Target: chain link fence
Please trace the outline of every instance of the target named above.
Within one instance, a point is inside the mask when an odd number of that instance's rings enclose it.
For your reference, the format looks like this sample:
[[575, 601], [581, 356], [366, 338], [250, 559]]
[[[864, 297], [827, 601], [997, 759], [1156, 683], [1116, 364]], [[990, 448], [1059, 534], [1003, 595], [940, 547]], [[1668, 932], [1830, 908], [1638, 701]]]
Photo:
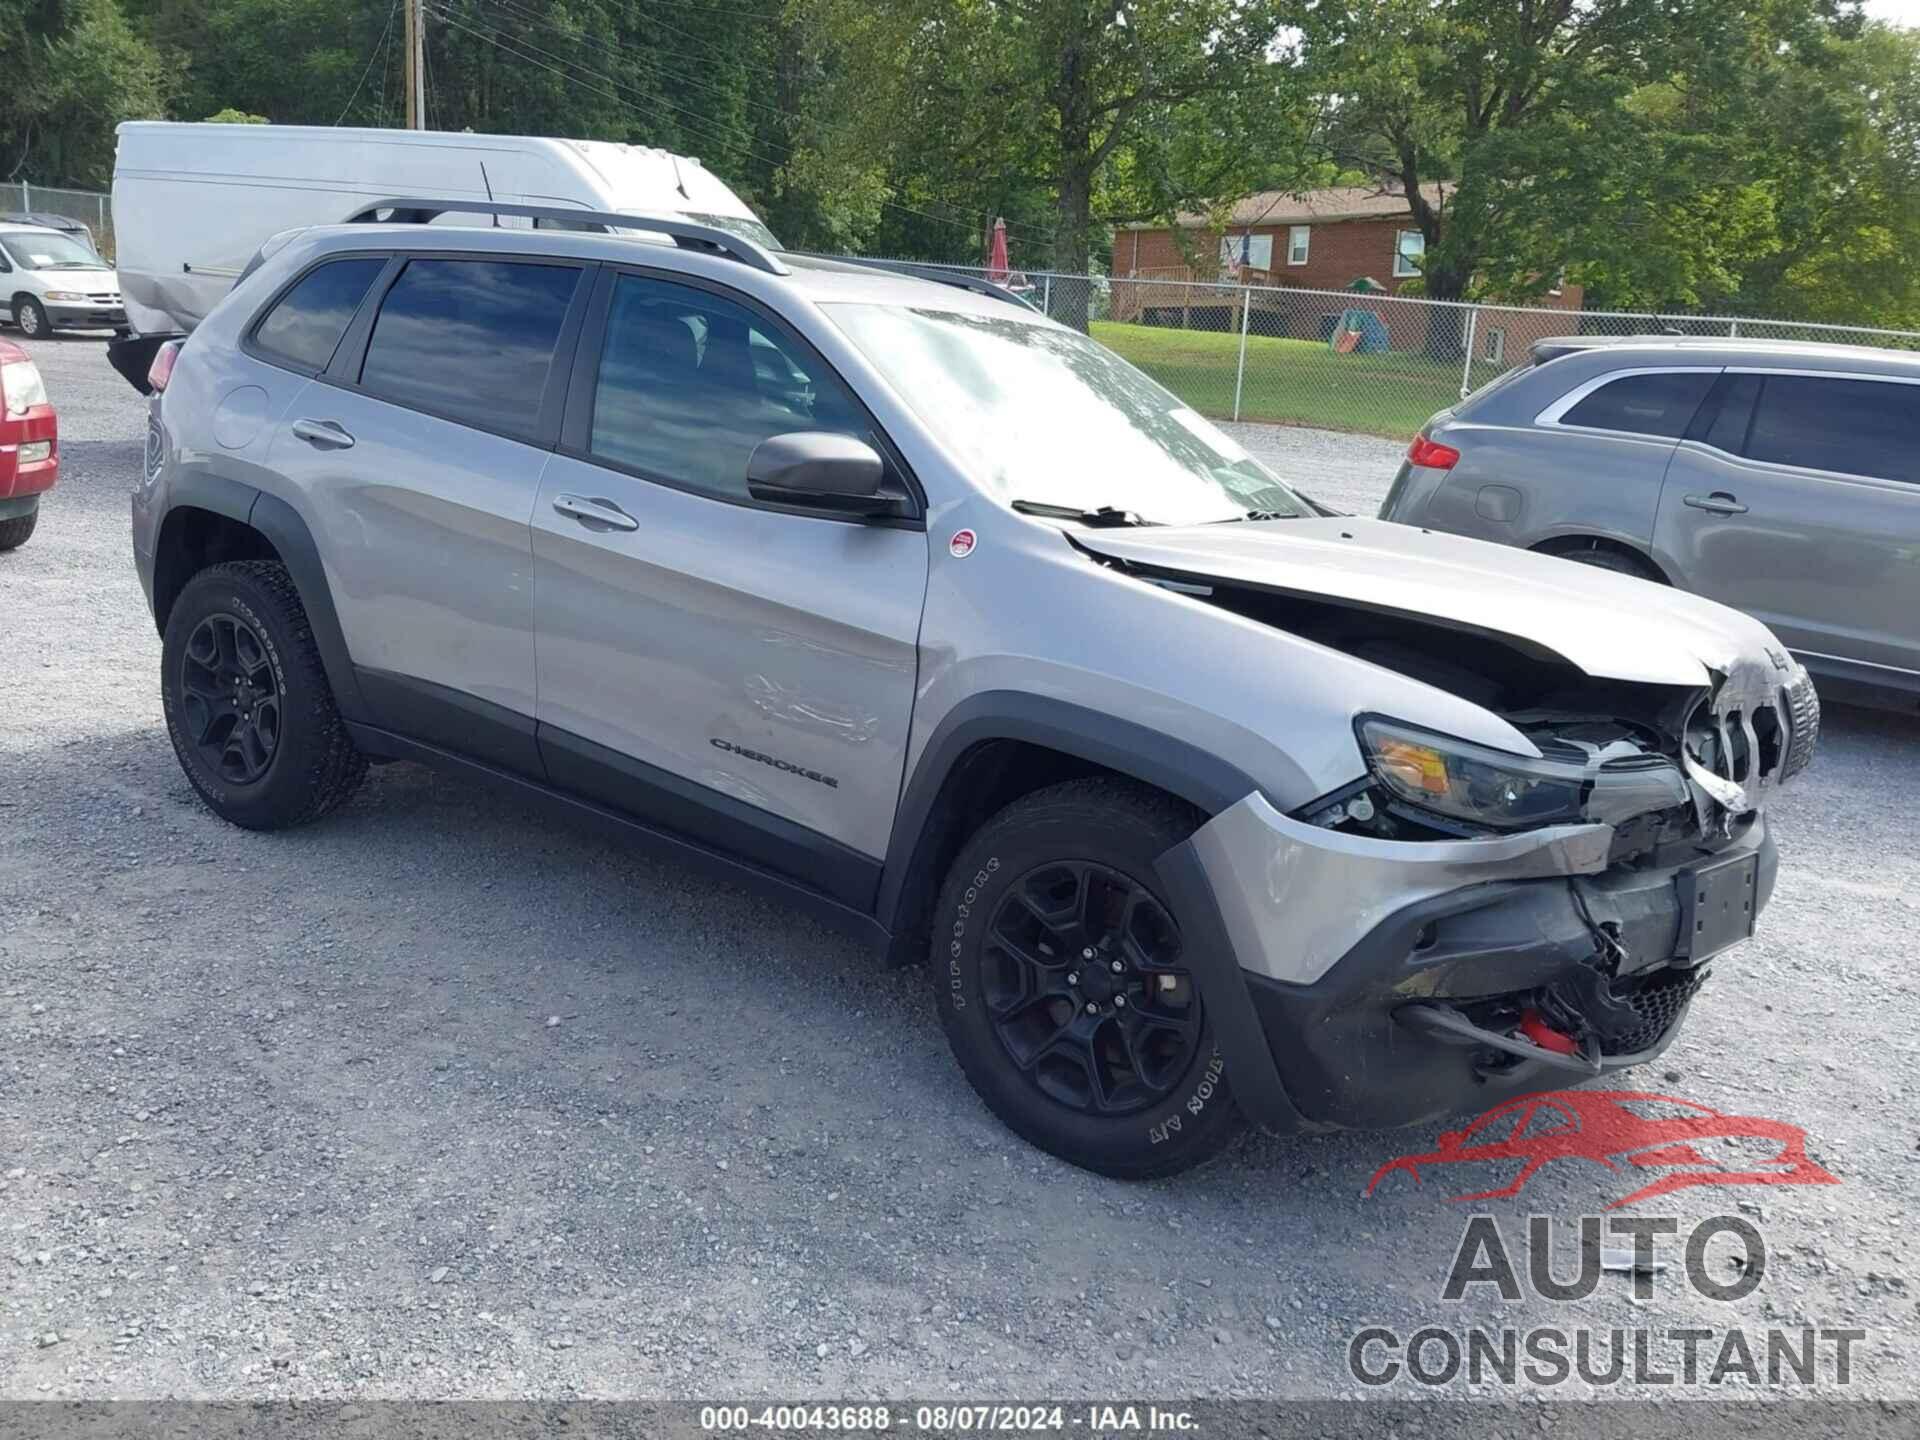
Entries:
[[25, 181], [0, 184], [0, 214], [27, 213], [76, 221], [86, 227], [94, 247], [109, 261], [115, 257], [111, 199], [107, 193], [31, 185]]
[[[1113, 277], [1023, 271], [990, 275], [986, 268], [918, 263], [920, 267], [1002, 282], [1048, 316], [1090, 333], [1165, 385], [1194, 409], [1213, 418], [1309, 426], [1400, 438], [1411, 436], [1430, 416], [1524, 359], [1535, 341], [1564, 336], [1676, 335], [1798, 340], [1920, 349], [1920, 333], [1742, 317], [1584, 311], [1555, 305], [1517, 306], [1439, 302], [1363, 290], [1329, 291], [1191, 280], [1184, 271]], [[97, 247], [110, 261], [114, 255], [112, 202], [107, 194], [12, 183], [0, 185], [0, 212], [19, 210], [74, 219], [87, 226]]]
[[1920, 332], [1743, 317], [1586, 311], [1552, 305], [1522, 306], [1429, 301], [1366, 290], [1330, 291], [1193, 281], [1180, 276], [1101, 277], [1016, 271], [1002, 278], [980, 267], [926, 266], [1000, 281], [1056, 320], [1081, 327], [1212, 418], [1309, 426], [1400, 438], [1414, 434], [1429, 417], [1526, 358], [1534, 342], [1568, 336], [1682, 336], [1822, 342], [1920, 350]]

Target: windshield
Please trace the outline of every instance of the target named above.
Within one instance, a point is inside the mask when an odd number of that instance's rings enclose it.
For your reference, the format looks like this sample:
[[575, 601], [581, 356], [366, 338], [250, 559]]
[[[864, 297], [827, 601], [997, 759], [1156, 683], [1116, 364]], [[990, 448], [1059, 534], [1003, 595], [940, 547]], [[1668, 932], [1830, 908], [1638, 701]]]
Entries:
[[1311, 514], [1309, 505], [1207, 420], [1107, 349], [1077, 332], [1020, 318], [868, 304], [828, 304], [823, 308], [943, 442], [962, 456], [1002, 501], [1088, 512], [1109, 508], [1160, 524], [1183, 524], [1239, 519], [1254, 511], [1291, 518]]
[[13, 261], [30, 270], [82, 269], [102, 269], [105, 263], [84, 243], [58, 232], [10, 232], [0, 237]]

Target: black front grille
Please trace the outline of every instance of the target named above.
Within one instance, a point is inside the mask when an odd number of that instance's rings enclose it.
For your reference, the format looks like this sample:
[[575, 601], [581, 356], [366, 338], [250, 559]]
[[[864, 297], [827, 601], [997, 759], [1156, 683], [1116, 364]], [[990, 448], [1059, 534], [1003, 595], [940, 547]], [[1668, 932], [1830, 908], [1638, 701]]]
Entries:
[[1640, 1020], [1637, 1027], [1607, 1037], [1603, 1050], [1608, 1054], [1633, 1054], [1655, 1045], [1678, 1019], [1707, 977], [1704, 970], [1677, 970], [1669, 969], [1636, 983], [1624, 993], [1616, 990], [1613, 998], [1631, 1007]]
[[1787, 706], [1790, 731], [1789, 745], [1780, 778], [1784, 780], [1804, 770], [1811, 761], [1820, 728], [1820, 704], [1811, 676], [1803, 674], [1782, 692]]

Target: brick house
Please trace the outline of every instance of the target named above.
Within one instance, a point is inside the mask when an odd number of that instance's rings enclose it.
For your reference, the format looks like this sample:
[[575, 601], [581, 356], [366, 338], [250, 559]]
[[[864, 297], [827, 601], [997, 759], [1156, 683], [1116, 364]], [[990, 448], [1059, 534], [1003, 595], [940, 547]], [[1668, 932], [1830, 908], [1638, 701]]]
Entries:
[[[1183, 213], [1177, 222], [1192, 262], [1165, 223], [1124, 225], [1114, 237], [1113, 270], [1114, 286], [1114, 319], [1204, 329], [1238, 328], [1245, 302], [1249, 329], [1256, 333], [1312, 340], [1327, 339], [1342, 308], [1370, 309], [1379, 316], [1393, 350], [1424, 350], [1435, 311], [1427, 306], [1380, 304], [1378, 298], [1399, 293], [1416, 278], [1424, 242], [1405, 200], [1397, 190], [1369, 187], [1338, 187], [1299, 194], [1273, 191], [1254, 194], [1235, 205], [1225, 230], [1208, 230], [1208, 217]], [[1577, 321], [1513, 311], [1485, 313], [1476, 332], [1475, 351], [1483, 359], [1517, 358], [1534, 340], [1577, 330]], [[1325, 292], [1347, 292], [1363, 278], [1379, 288], [1368, 294], [1285, 297], [1260, 288], [1244, 299], [1232, 292], [1195, 288], [1206, 282]], [[1530, 303], [1534, 309], [1578, 312], [1582, 303], [1581, 286], [1566, 284]], [[1441, 186], [1425, 187], [1431, 203], [1441, 202]], [[1448, 316], [1438, 323], [1457, 335], [1458, 321]]]

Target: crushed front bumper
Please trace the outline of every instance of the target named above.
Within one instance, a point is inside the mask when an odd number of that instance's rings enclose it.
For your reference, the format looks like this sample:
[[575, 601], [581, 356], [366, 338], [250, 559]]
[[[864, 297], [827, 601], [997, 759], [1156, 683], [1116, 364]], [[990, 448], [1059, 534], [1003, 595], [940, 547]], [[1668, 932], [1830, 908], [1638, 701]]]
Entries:
[[[1671, 1042], [1705, 968], [1691, 950], [1684, 882], [1695, 865], [1752, 858], [1754, 913], [1769, 899], [1777, 864], [1774, 845], [1759, 814], [1721, 848], [1666, 867], [1608, 869], [1610, 825], [1572, 825], [1486, 840], [1399, 842], [1352, 836], [1292, 820], [1255, 793], [1216, 817], [1159, 861], [1160, 877], [1189, 931], [1187, 955], [1202, 989], [1233, 1092], [1252, 1120], [1279, 1131], [1391, 1127], [1497, 1103], [1510, 1095], [1559, 1086], [1646, 1061]], [[1522, 1006], [1535, 994], [1595, 993], [1596, 978], [1616, 1017], [1615, 1043], [1561, 1055], [1475, 1021], [1490, 1006]]]

